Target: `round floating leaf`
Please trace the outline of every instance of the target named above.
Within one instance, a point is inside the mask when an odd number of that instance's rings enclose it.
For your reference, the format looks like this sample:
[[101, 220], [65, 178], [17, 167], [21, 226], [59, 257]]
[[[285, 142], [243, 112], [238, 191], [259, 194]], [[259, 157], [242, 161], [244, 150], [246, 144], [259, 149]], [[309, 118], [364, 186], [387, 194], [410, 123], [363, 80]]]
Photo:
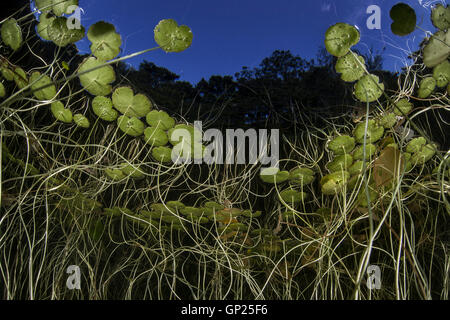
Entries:
[[413, 8], [408, 5], [404, 3], [398, 3], [391, 8], [390, 12], [390, 16], [393, 21], [391, 25], [391, 29], [393, 33], [399, 36], [404, 36], [409, 34], [415, 30], [416, 24], [416, 14]]
[[136, 117], [143, 117], [150, 112], [152, 105], [149, 99], [145, 96], [141, 94], [134, 95], [133, 90], [128, 87], [120, 87], [115, 89], [112, 96], [112, 100], [114, 107], [118, 110], [123, 114], [127, 116]]
[[42, 13], [39, 17], [39, 22], [37, 26], [37, 31], [41, 38], [45, 40], [51, 41], [51, 40], [48, 34], [48, 28], [53, 22], [56, 18], [48, 13]]
[[370, 74], [372, 75], [366, 75], [361, 78], [357, 82], [354, 87], [354, 93], [357, 99], [363, 102], [371, 102], [375, 101], [380, 98], [384, 91], [384, 84], [379, 82], [378, 76]]
[[145, 177], [145, 172], [140, 169], [139, 166], [136, 166], [131, 164], [125, 163], [127, 164], [122, 165], [121, 169], [124, 174], [125, 175], [135, 179], [141, 179]]
[[29, 81], [31, 85], [31, 89], [35, 97], [39, 100], [49, 100], [53, 99], [56, 95], [56, 88], [52, 81], [50, 77], [46, 75], [42, 75], [37, 70], [31, 74]]
[[268, 167], [270, 168], [265, 168], [261, 170], [260, 175], [261, 180], [266, 183], [270, 183], [272, 184], [277, 183], [281, 183], [285, 181], [289, 178], [289, 172], [285, 171], [280, 171], [278, 168], [274, 167]]
[[354, 131], [354, 138], [355, 136], [357, 142], [359, 143], [363, 143], [364, 141], [365, 136], [366, 138], [367, 143], [373, 143], [377, 141], [382, 137], [384, 133], [384, 129], [382, 126], [378, 126], [375, 121], [376, 120], [371, 119], [368, 121], [367, 134], [365, 131], [365, 122], [360, 122], [356, 127]]
[[175, 124], [175, 120], [169, 116], [166, 112], [162, 111], [152, 110], [146, 116], [146, 120], [149, 125], [153, 127], [157, 127], [160, 129], [164, 130], [168, 130], [172, 128]]
[[171, 209], [178, 210], [185, 207], [185, 205], [180, 201], [168, 201], [166, 204], [167, 207]]
[[293, 204], [301, 202], [305, 200], [307, 196], [307, 194], [306, 193], [289, 188], [285, 190], [281, 191], [279, 195], [280, 199], [289, 204]]
[[106, 121], [113, 121], [117, 119], [118, 115], [118, 113], [113, 107], [111, 99], [108, 98], [103, 96], [96, 96], [92, 101], [92, 108], [94, 113], [100, 118]]
[[5, 97], [6, 93], [5, 87], [4, 87], [3, 83], [0, 82], [0, 96], [1, 98]]
[[355, 162], [349, 167], [348, 172], [349, 172], [351, 176], [356, 175], [358, 175], [362, 173], [363, 167], [363, 161], [361, 160], [359, 160]]
[[445, 7], [441, 4], [437, 4], [433, 9], [431, 13], [431, 17], [433, 25], [437, 28], [441, 30], [446, 30], [450, 28], [450, 7], [448, 6]]
[[[93, 95], [98, 96], [105, 96], [111, 93], [112, 89], [110, 84], [115, 81], [116, 77], [115, 76], [114, 70], [110, 65], [99, 67], [104, 63], [93, 57], [91, 57], [84, 60], [80, 66], [78, 72], [87, 72], [80, 75], [79, 77], [81, 84], [87, 91]], [[98, 68], [94, 70], [90, 70], [94, 68]]]
[[178, 124], [173, 128], [169, 129], [168, 133], [168, 137], [170, 142], [172, 145], [176, 145], [186, 139], [186, 141], [191, 145], [195, 143], [193, 142], [202, 142], [202, 133], [198, 129], [191, 125], [183, 124]]
[[89, 128], [90, 124], [88, 118], [83, 115], [79, 113], [78, 113], [74, 115], [73, 114], [73, 119], [76, 124], [80, 127], [85, 128]]
[[349, 153], [354, 149], [355, 145], [355, 140], [354, 138], [349, 136], [350, 135], [343, 135], [335, 138], [328, 143], [328, 149], [332, 151], [333, 151], [334, 154], [339, 155]]
[[78, 6], [78, 0], [35, 0], [36, 8], [42, 12], [47, 12], [52, 11], [55, 15], [60, 16], [64, 14], [69, 14], [73, 13], [73, 6]]
[[353, 82], [359, 80], [365, 73], [365, 62], [363, 57], [352, 52], [348, 52], [347, 54], [343, 56], [338, 58], [335, 68], [338, 73], [341, 73], [341, 80], [348, 82]]
[[305, 185], [309, 184], [313, 182], [315, 178], [315, 174], [314, 171], [308, 168], [304, 168], [298, 167], [300, 168], [295, 168], [290, 171], [289, 175], [289, 179], [291, 183], [299, 184], [301, 185]]
[[326, 165], [327, 169], [331, 172], [341, 171], [344, 170], [344, 171], [351, 165], [353, 161], [353, 157], [349, 154], [343, 154], [345, 155], [340, 155], [336, 156], [333, 160]]
[[20, 27], [17, 22], [14, 18], [10, 18], [4, 22], [3, 23], [1, 27], [1, 36], [4, 43], [10, 47], [15, 51], [15, 50], [19, 49], [22, 44], [23, 39], [22, 38], [22, 32]]
[[51, 103], [51, 111], [57, 120], [67, 123], [71, 123], [73, 119], [72, 112], [68, 109], [64, 108], [64, 106], [62, 102], [58, 101]]
[[156, 127], [147, 127], [144, 131], [145, 141], [146, 143], [156, 147], [163, 146], [167, 144], [168, 142], [168, 138], [166, 133], [162, 130]]
[[343, 23], [338, 23], [330, 27], [329, 27], [325, 34], [325, 46], [328, 52], [333, 55], [339, 57], [343, 56], [348, 53], [350, 48], [358, 43], [360, 39], [360, 34], [358, 30], [353, 26]]
[[450, 78], [450, 63], [447, 59], [433, 68], [433, 77], [436, 81], [436, 85], [441, 88], [446, 86], [449, 82]]
[[[359, 195], [358, 193], [357, 201], [359, 206], [363, 207], [367, 207], [368, 205], [368, 201], [366, 193], [364, 189], [360, 191]], [[372, 204], [376, 201], [379, 196], [377, 191], [374, 187], [370, 186], [369, 185], [368, 191], [369, 189], [369, 197], [370, 201]]]
[[171, 159], [172, 149], [168, 147], [162, 146], [161, 147], [157, 147], [153, 148], [152, 149], [151, 153], [153, 158], [157, 161], [163, 163], [171, 162], [172, 161]]
[[5, 79], [9, 81], [13, 81], [14, 79], [14, 73], [10, 68], [8, 65], [9, 64], [5, 61], [0, 60], [0, 71]]
[[395, 114], [393, 113], [385, 113], [379, 120], [379, 125], [380, 125], [387, 129], [390, 128], [391, 128], [397, 123], [397, 119]]
[[434, 90], [436, 86], [436, 80], [432, 77], [427, 77], [423, 79], [422, 79], [419, 84], [418, 95], [419, 98], [427, 98]]
[[120, 169], [116, 168], [106, 168], [105, 170], [105, 174], [111, 179], [115, 181], [117, 181], [122, 180], [126, 178], [126, 175]]
[[423, 62], [427, 67], [431, 68], [446, 60], [450, 53], [450, 32], [438, 31], [431, 38], [423, 50]]
[[16, 67], [14, 70], [14, 80], [19, 89], [21, 89], [25, 88], [28, 84], [28, 79], [27, 75], [23, 69], [19, 67]]
[[154, 37], [156, 42], [164, 51], [169, 52], [179, 52], [183, 51], [189, 47], [192, 43], [193, 35], [189, 27], [184, 25], [178, 26], [177, 22], [172, 19], [166, 19], [160, 21], [154, 30]]
[[143, 122], [137, 118], [135, 117], [130, 117], [132, 118], [123, 115], [118, 118], [117, 121], [119, 127], [124, 133], [132, 136], [135, 137], [142, 135], [144, 132], [145, 126]]
[[[358, 160], [363, 160], [364, 158], [364, 145], [360, 145], [360, 146], [356, 148], [353, 154], [353, 159]], [[366, 159], [368, 160], [372, 158], [376, 151], [376, 147], [374, 144], [368, 143], [366, 145]]]
[[406, 152], [411, 153], [411, 154], [414, 153], [420, 152], [426, 144], [426, 139], [423, 137], [419, 137], [411, 140], [408, 144], [406, 148]]
[[399, 116], [403, 116], [403, 114], [408, 114], [412, 109], [413, 105], [406, 98], [402, 98], [396, 103], [393, 109], [394, 114]]
[[322, 192], [326, 195], [331, 195], [336, 194], [342, 190], [350, 177], [350, 176], [349, 172], [345, 171], [338, 171], [329, 174], [325, 176], [321, 179], [321, 188]]
[[106, 61], [115, 58], [120, 52], [120, 47], [122, 43], [121, 37], [116, 31], [114, 25], [101, 21], [92, 25], [89, 29], [87, 35], [92, 44], [90, 48], [93, 55], [94, 55], [100, 60]]
[[54, 42], [57, 46], [64, 47], [71, 43], [77, 42], [83, 38], [85, 34], [85, 30], [82, 25], [78, 30], [77, 28], [69, 29], [67, 25], [68, 19], [65, 17], [58, 17], [49, 24], [47, 28], [47, 34], [49, 39]]

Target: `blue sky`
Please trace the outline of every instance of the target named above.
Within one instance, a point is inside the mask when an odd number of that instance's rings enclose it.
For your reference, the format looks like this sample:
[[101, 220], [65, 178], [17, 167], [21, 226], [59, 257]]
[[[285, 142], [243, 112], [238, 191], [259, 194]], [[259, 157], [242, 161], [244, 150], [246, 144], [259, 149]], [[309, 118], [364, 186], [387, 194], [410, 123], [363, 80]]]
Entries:
[[[212, 75], [232, 75], [241, 70], [241, 66], [255, 67], [276, 49], [287, 50], [304, 58], [314, 58], [318, 49], [323, 43], [325, 30], [336, 22], [344, 22], [358, 26], [361, 33], [361, 41], [357, 48], [365, 52], [372, 47], [376, 50], [386, 49], [383, 54], [385, 58], [384, 67], [391, 70], [399, 70], [407, 62], [406, 58], [408, 50], [415, 49], [425, 34], [419, 30], [407, 37], [399, 37], [390, 33], [389, 9], [399, 1], [391, 0], [235, 0], [157, 0], [79, 0], [80, 6], [83, 10], [82, 23], [87, 28], [92, 24], [101, 20], [113, 23], [123, 39], [121, 56], [156, 46], [153, 36], [153, 28], [161, 19], [173, 18], [180, 24], [188, 25], [192, 29], [194, 36], [192, 47], [181, 53], [166, 53], [161, 50], [145, 54], [127, 61], [136, 68], [143, 59], [151, 61], [180, 75], [181, 79], [195, 83], [202, 78], [208, 79]], [[430, 5], [441, 1], [414, 0], [406, 2], [416, 10], [419, 25], [424, 29], [434, 32], [434, 28], [429, 21]], [[366, 21], [369, 16], [365, 11], [369, 5], [378, 5], [381, 9], [381, 30], [369, 30], [366, 26]], [[84, 53], [89, 51], [89, 41], [85, 39], [77, 43], [79, 50]]]

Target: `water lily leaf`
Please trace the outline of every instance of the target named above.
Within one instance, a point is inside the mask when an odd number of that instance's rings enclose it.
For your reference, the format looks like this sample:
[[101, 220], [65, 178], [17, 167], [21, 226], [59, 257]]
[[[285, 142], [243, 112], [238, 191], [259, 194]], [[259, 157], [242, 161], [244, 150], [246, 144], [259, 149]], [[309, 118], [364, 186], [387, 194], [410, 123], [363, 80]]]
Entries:
[[80, 26], [80, 28], [69, 29], [67, 25], [67, 17], [58, 17], [53, 20], [47, 27], [47, 34], [50, 40], [54, 42], [58, 47], [64, 47], [71, 43], [77, 42], [83, 38], [85, 34], [85, 30], [83, 26]]
[[5, 61], [0, 60], [0, 72], [1, 72], [3, 77], [8, 81], [13, 81], [14, 79], [14, 73], [8, 65], [9, 64]]
[[166, 204], [167, 207], [171, 209], [178, 210], [185, 207], [185, 203], [184, 205], [181, 201], [176, 200], [174, 201], [168, 201]]
[[146, 120], [149, 125], [153, 127], [157, 127], [160, 129], [164, 130], [168, 130], [174, 127], [176, 121], [165, 112], [163, 111], [151, 110], [146, 116]]
[[399, 176], [402, 172], [404, 167], [404, 160], [402, 159], [400, 151], [396, 148], [391, 147], [387, 147], [383, 149], [377, 159], [374, 160], [373, 176], [376, 186], [379, 187], [386, 186], [392, 182], [394, 178]]
[[281, 183], [285, 181], [289, 178], [289, 172], [285, 171], [280, 171], [279, 168], [273, 167], [268, 167], [270, 168], [265, 168], [261, 170], [260, 175], [261, 180], [266, 183], [270, 183], [272, 184], [277, 183]]
[[117, 121], [119, 127], [124, 133], [132, 136], [135, 137], [142, 135], [144, 133], [145, 125], [142, 121], [135, 117], [128, 117], [124, 115], [118, 118]]
[[93, 55], [94, 55], [100, 60], [106, 61], [115, 58], [120, 52], [120, 47], [122, 43], [121, 37], [116, 31], [114, 25], [103, 21], [101, 21], [92, 25], [89, 29], [87, 33], [87, 37], [92, 43], [90, 48]]
[[354, 87], [354, 93], [357, 99], [363, 102], [371, 102], [375, 101], [380, 98], [384, 91], [384, 84], [379, 82], [378, 76], [370, 74], [371, 75], [366, 75], [361, 78], [357, 82]]
[[29, 81], [31, 85], [31, 89], [35, 97], [39, 100], [49, 100], [53, 99], [56, 95], [56, 88], [52, 81], [50, 77], [46, 75], [42, 75], [37, 70], [31, 74]]
[[352, 52], [348, 52], [347, 54], [343, 56], [338, 58], [335, 68], [338, 73], [341, 73], [341, 80], [348, 82], [353, 82], [359, 80], [365, 73], [365, 61], [363, 57]]
[[23, 41], [21, 29], [17, 22], [14, 18], [10, 18], [4, 22], [3, 23], [0, 31], [3, 42], [10, 47], [15, 51], [21, 47]]
[[420, 152], [422, 149], [426, 144], [426, 139], [423, 137], [418, 137], [413, 139], [407, 144], [406, 151], [407, 152], [412, 154], [413, 153], [415, 153]]
[[162, 130], [156, 127], [147, 127], [144, 131], [145, 141], [146, 143], [156, 147], [163, 146], [167, 144], [168, 142], [168, 138], [166, 133]]
[[39, 22], [37, 26], [37, 31], [41, 38], [45, 40], [51, 41], [51, 40], [48, 34], [48, 28], [53, 22], [53, 21], [57, 18], [48, 13], [42, 13], [39, 17]]
[[323, 194], [328, 195], [333, 195], [338, 193], [343, 190], [343, 189], [347, 182], [350, 177], [350, 176], [349, 172], [345, 171], [337, 171], [332, 173], [331, 173], [323, 177], [320, 182], [321, 186], [321, 190]]
[[450, 28], [450, 7], [448, 6], [445, 7], [441, 4], [437, 4], [433, 9], [431, 13], [431, 18], [433, 25], [437, 28], [441, 30], [446, 30]]
[[178, 124], [173, 128], [169, 129], [168, 134], [169, 140], [172, 145], [176, 145], [185, 140], [191, 145], [195, 142], [202, 142], [202, 133], [198, 129], [191, 125], [183, 124]]
[[355, 45], [359, 42], [360, 38], [360, 34], [358, 30], [353, 26], [349, 25], [345, 23], [338, 23], [328, 28], [325, 34], [325, 46], [328, 52], [333, 55], [339, 57], [346, 55], [351, 47]]
[[331, 162], [327, 163], [326, 168], [331, 172], [342, 171], [346, 171], [348, 167], [350, 167], [353, 162], [353, 157], [349, 154], [342, 154], [344, 155], [339, 155], [334, 158]]
[[47, 12], [52, 11], [55, 15], [60, 16], [64, 14], [70, 14], [74, 12], [73, 8], [79, 4], [78, 0], [35, 0], [35, 3], [38, 10], [42, 12]]
[[307, 198], [307, 194], [306, 193], [289, 188], [282, 191], [281, 191], [279, 195], [280, 199], [289, 204], [294, 204], [299, 203], [303, 201]]
[[359, 160], [355, 162], [348, 168], [348, 172], [349, 172], [351, 176], [356, 175], [358, 175], [362, 173], [363, 169], [363, 161], [361, 160]]
[[[110, 84], [116, 80], [114, 69], [110, 65], [99, 67], [104, 63], [98, 60], [94, 57], [89, 57], [82, 62], [79, 68], [78, 72], [87, 72], [80, 75], [79, 77], [81, 84], [87, 91], [93, 95], [98, 96], [105, 96], [111, 93], [112, 89]], [[90, 70], [94, 68], [98, 69]]]
[[183, 51], [191, 46], [193, 35], [189, 27], [184, 25], [178, 26], [177, 22], [172, 19], [166, 19], [160, 21], [154, 30], [154, 37], [156, 42], [164, 51], [169, 52], [179, 52]]
[[442, 62], [446, 60], [450, 54], [450, 32], [438, 31], [432, 36], [427, 44], [423, 50], [423, 62], [427, 67], [432, 68]]
[[426, 144], [417, 152], [413, 154], [412, 155], [410, 161], [414, 164], [419, 164], [419, 165], [423, 164], [429, 160], [434, 156], [436, 152], [436, 148], [434, 145], [430, 144]]
[[394, 127], [394, 126], [397, 122], [397, 119], [395, 114], [393, 113], [385, 113], [379, 120], [379, 125], [382, 126], [387, 129]]
[[436, 81], [436, 85], [441, 88], [446, 86], [449, 82], [450, 78], [450, 63], [447, 59], [433, 68], [433, 77]]
[[73, 119], [76, 125], [83, 128], [89, 128], [90, 124], [88, 118], [83, 115], [79, 113], [73, 115]]
[[115, 89], [112, 96], [112, 100], [114, 107], [118, 110], [123, 114], [127, 116], [136, 117], [143, 117], [150, 112], [152, 105], [149, 99], [145, 96], [141, 94], [134, 95], [133, 90], [129, 87], [120, 87]]
[[5, 87], [4, 87], [3, 83], [0, 82], [0, 96], [1, 98], [5, 97], [6, 93]]
[[[356, 160], [363, 160], [364, 158], [364, 145], [360, 145], [360, 146], [356, 148], [353, 154], [353, 158]], [[374, 144], [368, 143], [366, 145], [366, 159], [369, 160], [372, 158], [376, 151], [376, 147]]]
[[140, 169], [138, 165], [134, 165], [126, 163], [121, 166], [121, 169], [124, 174], [125, 175], [135, 179], [141, 179], [145, 177], [145, 172]]
[[396, 102], [394, 107], [393, 110], [394, 114], [399, 116], [403, 116], [403, 114], [407, 114], [411, 111], [413, 106], [412, 103], [409, 102], [407, 98], [403, 98]]
[[354, 149], [355, 145], [355, 140], [354, 138], [349, 136], [350, 135], [342, 135], [335, 138], [328, 143], [328, 149], [337, 155], [341, 155], [344, 154], [349, 153]]
[[106, 121], [112, 121], [116, 120], [118, 116], [118, 112], [114, 109], [113, 110], [113, 105], [111, 99], [108, 98], [103, 96], [96, 96], [92, 101], [92, 108], [94, 113], [100, 118]]
[[355, 136], [357, 142], [359, 143], [363, 143], [364, 141], [365, 136], [366, 138], [367, 143], [373, 143], [377, 141], [382, 137], [384, 133], [384, 129], [382, 126], [378, 126], [375, 121], [376, 120], [370, 119], [368, 122], [367, 132], [365, 132], [365, 122], [359, 122], [354, 131], [354, 138]]
[[171, 148], [163, 146], [159, 147], [152, 148], [152, 149], [151, 153], [153, 158], [157, 161], [163, 163], [171, 162], [172, 160], [171, 158], [172, 150]]
[[106, 168], [105, 171], [105, 173], [111, 180], [118, 181], [122, 180], [126, 178], [126, 176], [122, 171], [121, 169], [117, 168]]
[[[364, 207], [368, 207], [368, 201], [367, 196], [365, 190], [365, 188], [362, 188], [357, 197], [357, 202], [359, 206]], [[369, 185], [368, 189], [369, 191], [369, 195], [370, 203], [374, 203], [377, 199], [379, 196], [378, 191], [373, 187]]]
[[292, 169], [289, 173], [289, 181], [292, 183], [303, 185], [307, 185], [313, 182], [315, 178], [315, 174], [313, 170], [306, 168], [299, 167]]
[[25, 88], [28, 84], [28, 77], [24, 70], [22, 68], [18, 67], [17, 66], [14, 70], [14, 80], [18, 88], [21, 89]]
[[73, 119], [72, 113], [70, 109], [65, 109], [63, 103], [59, 101], [56, 101], [51, 104], [51, 111], [57, 120], [67, 123], [71, 123]]
[[427, 77], [423, 79], [422, 79], [419, 84], [418, 95], [419, 98], [427, 98], [434, 90], [436, 86], [436, 80], [432, 77]]
[[391, 25], [391, 29], [393, 33], [399, 36], [404, 36], [409, 34], [415, 30], [416, 24], [416, 14], [413, 8], [408, 5], [404, 3], [398, 3], [391, 8], [390, 12], [390, 16], [393, 21]]

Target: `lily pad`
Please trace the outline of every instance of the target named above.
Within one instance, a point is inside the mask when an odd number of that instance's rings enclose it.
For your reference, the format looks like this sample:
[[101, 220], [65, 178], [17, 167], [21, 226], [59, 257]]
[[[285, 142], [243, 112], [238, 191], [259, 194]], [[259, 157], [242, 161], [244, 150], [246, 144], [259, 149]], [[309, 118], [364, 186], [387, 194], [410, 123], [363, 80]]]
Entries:
[[94, 57], [89, 57], [82, 62], [78, 70], [80, 73], [83, 72], [79, 77], [81, 84], [87, 91], [93, 95], [98, 96], [105, 96], [111, 93], [112, 89], [110, 84], [116, 80], [114, 69], [110, 65], [99, 67], [104, 63], [98, 60]]
[[152, 105], [149, 99], [145, 96], [141, 94], [134, 95], [133, 90], [129, 87], [120, 87], [115, 89], [112, 96], [112, 100], [114, 107], [118, 110], [123, 114], [127, 116], [136, 117], [143, 117], [150, 112]]
[[0, 96], [1, 98], [5, 97], [6, 93], [5, 87], [4, 87], [3, 83], [0, 82]]
[[122, 171], [121, 169], [117, 168], [106, 168], [105, 171], [105, 173], [111, 180], [118, 181], [122, 180], [126, 178], [126, 176]]
[[141, 179], [145, 177], [145, 172], [140, 169], [138, 165], [134, 165], [126, 163], [122, 165], [121, 169], [124, 174], [125, 175], [135, 179]]
[[281, 183], [285, 181], [289, 178], [289, 172], [285, 171], [280, 171], [279, 168], [275, 167], [268, 167], [270, 168], [265, 168], [261, 170], [260, 175], [261, 180], [266, 183], [274, 184], [275, 183]]
[[447, 59], [433, 68], [433, 77], [436, 81], [436, 85], [441, 88], [446, 86], [449, 82], [450, 78], [450, 63]]
[[384, 84], [379, 82], [378, 76], [370, 74], [371, 75], [366, 75], [361, 78], [357, 82], [354, 87], [354, 93], [357, 99], [363, 102], [371, 102], [375, 101], [380, 98], [384, 91]]
[[18, 67], [17, 66], [14, 70], [14, 80], [18, 88], [21, 89], [25, 88], [28, 84], [28, 77], [24, 70], [22, 68]]
[[144, 133], [145, 125], [142, 121], [135, 117], [128, 117], [124, 115], [121, 115], [117, 120], [118, 125], [119, 127], [124, 133], [129, 135], [135, 137], [142, 135]]
[[73, 114], [73, 119], [76, 124], [80, 127], [85, 128], [89, 128], [90, 124], [88, 118], [83, 115], [79, 113], [78, 113], [74, 115]]
[[365, 122], [359, 122], [354, 131], [354, 138], [355, 136], [357, 142], [359, 143], [363, 143], [364, 142], [364, 138], [366, 138], [367, 143], [373, 143], [377, 141], [382, 137], [384, 133], [384, 129], [383, 127], [376, 124], [375, 120], [371, 119], [368, 122], [367, 132], [365, 132]]
[[78, 6], [78, 0], [35, 0], [35, 3], [38, 10], [42, 12], [47, 12], [52, 11], [55, 15], [60, 16], [64, 14], [69, 14], [73, 13], [73, 10], [68, 10], [72, 8], [69, 7]]
[[336, 156], [333, 160], [326, 165], [327, 169], [331, 172], [342, 171], [346, 171], [348, 167], [350, 167], [353, 162], [353, 157], [349, 154], [343, 154], [345, 155], [340, 155]]
[[92, 54], [96, 56], [100, 60], [106, 61], [115, 58], [120, 52], [120, 47], [122, 43], [121, 37], [116, 31], [114, 25], [103, 21], [101, 21], [92, 25], [89, 29], [87, 35], [88, 38], [92, 43], [90, 47]]
[[432, 68], [442, 62], [445, 61], [450, 54], [450, 32], [437, 31], [430, 39], [426, 45], [423, 50], [423, 62], [427, 67]]
[[78, 41], [82, 39], [85, 34], [85, 30], [83, 26], [80, 26], [80, 28], [69, 29], [67, 25], [68, 18], [64, 17], [58, 17], [49, 24], [47, 28], [47, 34], [49, 39], [55, 43], [58, 47], [64, 47], [70, 44]]
[[338, 58], [335, 68], [338, 73], [341, 73], [341, 80], [348, 82], [353, 82], [359, 80], [365, 73], [365, 61], [363, 57], [352, 52], [348, 52], [347, 54], [343, 56]]
[[403, 98], [396, 102], [394, 107], [393, 110], [394, 114], [399, 116], [403, 116], [403, 114], [407, 114], [411, 111], [413, 106], [411, 102], [409, 102], [407, 98]]
[[419, 98], [427, 98], [434, 90], [436, 86], [436, 80], [432, 77], [427, 77], [423, 79], [422, 79], [419, 84], [418, 95]]
[[93, 111], [97, 116], [103, 120], [108, 121], [113, 121], [117, 119], [118, 115], [118, 113], [113, 107], [111, 99], [108, 98], [103, 96], [96, 96], [92, 101], [92, 107]]
[[379, 125], [382, 126], [387, 129], [394, 127], [394, 126], [397, 122], [397, 119], [395, 114], [393, 113], [385, 113], [379, 120]]
[[355, 161], [348, 169], [348, 173], [349, 172], [351, 176], [356, 175], [358, 175], [362, 173], [363, 167], [363, 161], [361, 160], [357, 160], [359, 161]]
[[3, 42], [10, 47], [15, 51], [21, 47], [23, 41], [21, 29], [17, 22], [14, 18], [10, 18], [4, 22], [3, 23], [0, 31]]
[[70, 109], [66, 109], [61, 101], [56, 101], [51, 104], [51, 111], [57, 120], [67, 123], [71, 123], [73, 119], [72, 113]]
[[49, 13], [42, 13], [39, 17], [39, 22], [37, 26], [37, 31], [41, 38], [45, 40], [51, 41], [51, 40], [48, 34], [48, 28], [53, 22], [56, 18]]
[[291, 170], [289, 174], [289, 180], [291, 183], [303, 185], [307, 185], [313, 182], [315, 178], [315, 174], [313, 170], [306, 168], [299, 167]]
[[[369, 160], [372, 158], [375, 153], [377, 148], [376, 147], [375, 145], [371, 143], [367, 143], [366, 146], [366, 159]], [[353, 158], [356, 160], [363, 160], [364, 158], [364, 145], [360, 145], [360, 146], [356, 148], [353, 154]]]
[[175, 123], [175, 120], [171, 117], [164, 111], [151, 110], [146, 116], [146, 120], [149, 125], [153, 127], [156, 127], [163, 130], [168, 130], [174, 127]]
[[191, 145], [195, 143], [193, 142], [202, 142], [202, 133], [198, 129], [191, 125], [183, 124], [178, 124], [173, 128], [169, 129], [168, 133], [168, 137], [170, 142], [172, 145], [176, 145], [186, 139], [186, 141]]
[[445, 6], [445, 7], [441, 4], [437, 4], [433, 9], [431, 13], [431, 18], [433, 25], [437, 28], [441, 30], [446, 30], [450, 28], [450, 8], [449, 6]]
[[328, 143], [328, 149], [332, 151], [333, 151], [334, 154], [339, 155], [349, 153], [354, 149], [355, 145], [355, 140], [354, 138], [349, 136], [350, 135], [342, 135], [335, 138]]
[[162, 146], [160, 147], [158, 147], [152, 148], [151, 153], [153, 158], [157, 161], [163, 163], [171, 162], [172, 161], [171, 157], [172, 153], [172, 149], [168, 147]]
[[343, 190], [343, 189], [347, 182], [350, 177], [350, 176], [349, 172], [345, 171], [337, 171], [324, 176], [321, 180], [321, 190], [323, 194], [328, 195], [333, 195], [338, 193]]
[[407, 152], [412, 154], [413, 153], [415, 153], [420, 152], [422, 149], [426, 144], [426, 139], [423, 137], [418, 137], [413, 139], [407, 144], [406, 151]]
[[280, 199], [289, 204], [294, 204], [299, 203], [303, 201], [307, 198], [307, 194], [306, 193], [289, 188], [282, 191], [281, 191], [279, 195]]
[[31, 85], [31, 89], [35, 97], [39, 100], [49, 100], [53, 99], [56, 95], [56, 88], [52, 81], [50, 77], [46, 75], [42, 75], [37, 70], [31, 74], [29, 81]]
[[147, 127], [144, 131], [145, 141], [146, 143], [151, 145], [155, 147], [163, 146], [167, 144], [168, 142], [168, 138], [166, 133], [162, 130], [156, 127]]
[[391, 25], [391, 31], [395, 34], [399, 36], [404, 36], [409, 34], [415, 30], [416, 26], [416, 14], [413, 8], [408, 5], [404, 3], [398, 3], [391, 8], [390, 12], [390, 16], [393, 21]]
[[360, 38], [360, 34], [358, 30], [353, 26], [349, 25], [345, 23], [338, 23], [330, 27], [329, 27], [325, 34], [325, 46], [328, 52], [336, 57], [340, 57], [346, 55], [351, 47], [355, 45], [359, 42]]
[[4, 60], [0, 60], [0, 71], [3, 77], [8, 81], [13, 81], [14, 79], [14, 73], [8, 65], [8, 63]]
[[180, 210], [180, 209], [185, 207], [185, 203], [184, 205], [181, 201], [176, 200], [174, 201], [168, 201], [165, 205], [171, 209], [178, 210]]
[[154, 30], [154, 37], [156, 42], [164, 51], [169, 52], [179, 52], [183, 51], [191, 46], [193, 35], [189, 27], [183, 25], [179, 26], [175, 20], [171, 19], [166, 19], [160, 21]]

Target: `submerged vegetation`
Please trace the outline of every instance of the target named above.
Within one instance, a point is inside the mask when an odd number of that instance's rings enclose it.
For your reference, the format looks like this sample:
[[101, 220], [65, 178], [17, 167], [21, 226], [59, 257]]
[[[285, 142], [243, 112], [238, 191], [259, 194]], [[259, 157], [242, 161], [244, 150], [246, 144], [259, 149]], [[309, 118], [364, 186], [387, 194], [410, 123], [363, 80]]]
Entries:
[[[35, 1], [41, 13], [37, 22], [32, 14], [20, 11], [1, 22], [0, 63], [1, 193], [0, 228], [0, 290], [2, 299], [448, 299], [450, 266], [449, 195], [450, 185], [450, 164], [448, 147], [450, 78], [450, 8], [438, 4], [430, 15], [437, 32], [423, 42], [419, 52], [411, 53], [416, 62], [397, 77], [397, 88], [384, 81], [383, 73], [373, 71], [365, 57], [351, 49], [361, 40], [358, 29], [340, 21], [323, 35], [331, 66], [342, 91], [351, 91], [351, 106], [363, 111], [360, 117], [305, 108], [289, 96], [289, 105], [271, 99], [271, 87], [297, 79], [296, 70], [271, 78], [266, 73], [256, 81], [261, 70], [241, 70], [237, 82], [224, 80], [201, 98], [213, 111], [205, 112], [193, 99], [188, 107], [180, 101], [177, 109], [165, 104], [175, 87], [145, 92], [124, 67], [120, 54], [122, 39], [112, 24], [101, 20], [87, 29], [68, 29], [67, 16], [78, 1]], [[220, 124], [223, 130], [231, 123], [218, 121], [222, 115], [256, 99], [264, 107], [246, 110], [249, 126], [290, 128], [281, 132], [279, 167], [262, 168], [257, 164], [183, 164], [172, 162], [172, 150], [180, 157], [206, 150], [201, 140], [195, 139], [193, 121], [201, 118], [209, 126]], [[159, 50], [179, 53], [189, 48], [195, 37], [189, 28], [169, 18], [158, 23], [153, 32], [157, 47], [144, 50], [138, 54]], [[393, 33], [400, 36], [414, 31], [416, 24], [414, 11], [407, 5], [395, 5], [391, 12]], [[238, 101], [233, 94], [224, 99], [219, 84], [254, 92], [256, 97]], [[80, 290], [70, 290], [66, 285], [68, 266], [79, 266], [81, 273]], [[376, 289], [366, 285], [369, 265], [380, 267], [381, 287]], [[84, 57], [73, 53], [73, 43], [87, 36], [92, 54]], [[46, 59], [33, 49], [50, 40], [53, 57]], [[172, 135], [177, 128], [191, 133], [190, 139]], [[308, 80], [314, 83], [323, 69], [316, 68]], [[277, 52], [278, 57], [286, 57], [286, 52]]]

